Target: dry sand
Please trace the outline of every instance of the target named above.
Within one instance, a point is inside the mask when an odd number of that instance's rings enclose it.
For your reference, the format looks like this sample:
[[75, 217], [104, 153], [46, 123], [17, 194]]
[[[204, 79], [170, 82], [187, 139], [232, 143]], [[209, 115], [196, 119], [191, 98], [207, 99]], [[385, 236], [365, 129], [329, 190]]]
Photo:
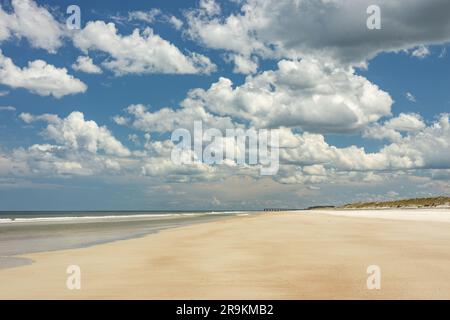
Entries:
[[[438, 221], [418, 221], [396, 220], [330, 215], [323, 211], [290, 213], [271, 213], [248, 216], [235, 217], [224, 220], [166, 230], [143, 238], [120, 241], [87, 248], [32, 254], [25, 256], [34, 260], [34, 264], [0, 270], [0, 299], [46, 299], [50, 298], [63, 299], [233, 299], [409, 299], [450, 298], [450, 223]], [[66, 285], [66, 268], [70, 265], [80, 265], [82, 290], [67, 290]], [[366, 286], [366, 270], [369, 265], [378, 265], [381, 269], [381, 290], [368, 290]]]

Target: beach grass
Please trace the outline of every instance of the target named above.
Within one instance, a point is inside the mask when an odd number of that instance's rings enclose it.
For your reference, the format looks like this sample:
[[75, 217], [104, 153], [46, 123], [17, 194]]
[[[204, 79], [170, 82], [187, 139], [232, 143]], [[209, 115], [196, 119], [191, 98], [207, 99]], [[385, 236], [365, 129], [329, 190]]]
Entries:
[[421, 208], [433, 208], [441, 206], [450, 207], [450, 197], [442, 196], [438, 197], [417, 198], [398, 200], [387, 201], [367, 202], [362, 202], [347, 204], [342, 206], [341, 208], [355, 209], [370, 208], [410, 208], [414, 207]]

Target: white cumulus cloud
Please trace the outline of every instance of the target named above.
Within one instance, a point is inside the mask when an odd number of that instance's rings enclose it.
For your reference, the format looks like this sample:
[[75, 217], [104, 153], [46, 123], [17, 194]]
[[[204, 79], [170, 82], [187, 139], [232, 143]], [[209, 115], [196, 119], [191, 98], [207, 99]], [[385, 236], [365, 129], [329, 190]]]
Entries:
[[96, 122], [91, 120], [85, 120], [83, 113], [75, 111], [62, 120], [57, 115], [47, 114], [36, 116], [26, 113], [19, 114], [19, 117], [27, 123], [38, 121], [46, 121], [48, 125], [42, 134], [48, 139], [52, 140], [65, 147], [71, 150], [81, 150], [96, 154], [100, 149], [106, 154], [120, 156], [129, 156], [131, 152], [116, 139], [106, 127], [102, 126], [98, 126]]
[[62, 45], [62, 38], [64, 35], [63, 27], [57, 22], [49, 11], [43, 7], [37, 5], [36, 1], [26, 0], [12, 0], [13, 12], [9, 14], [0, 7], [0, 42], [7, 40], [14, 36], [18, 38], [26, 38], [31, 45], [36, 48], [41, 48], [53, 53]]
[[186, 54], [184, 54], [173, 44], [154, 33], [152, 29], [148, 27], [141, 32], [137, 28], [129, 35], [120, 35], [117, 30], [114, 23], [106, 23], [102, 21], [97, 21], [93, 22], [88, 22], [85, 28], [74, 34], [73, 40], [75, 46], [86, 52], [93, 50], [101, 51], [109, 54], [111, 57], [102, 63], [104, 67], [109, 69], [117, 75], [121, 75], [133, 73], [142, 74], [160, 73], [165, 74], [186, 74], [209, 73], [215, 70], [216, 66], [205, 56], [194, 52]]
[[94, 64], [92, 58], [91, 58], [87, 56], [79, 56], [74, 64], [72, 64], [72, 68], [75, 70], [93, 74], [101, 74], [102, 72], [101, 68]]
[[115, 115], [114, 120], [117, 124], [122, 125], [130, 123], [133, 128], [146, 132], [158, 132], [162, 133], [166, 132], [170, 132], [178, 128], [192, 129], [193, 127], [194, 121], [201, 121], [205, 127], [210, 127], [222, 129], [230, 128], [234, 128], [235, 126], [231, 119], [232, 118], [216, 116], [206, 111], [201, 107], [198, 106], [182, 108], [175, 110], [168, 108], [164, 108], [154, 112], [149, 111], [144, 105], [139, 104], [127, 106], [126, 111], [132, 118], [130, 119]]
[[87, 91], [87, 86], [80, 80], [68, 74], [66, 68], [58, 68], [41, 60], [36, 60], [29, 62], [27, 66], [22, 68], [16, 66], [10, 58], [4, 56], [0, 49], [0, 83], [8, 86], [12, 88], [23, 88], [42, 96], [47, 96], [52, 95], [58, 99], [66, 95], [80, 93]]
[[192, 90], [183, 104], [193, 106], [201, 106], [213, 113], [249, 121], [254, 127], [297, 127], [306, 131], [325, 132], [343, 132], [356, 130], [378, 120], [382, 117], [390, 115], [392, 100], [388, 94], [363, 77], [355, 74], [353, 70], [324, 64], [312, 59], [304, 59], [300, 61], [281, 60], [278, 64], [278, 69], [267, 71], [257, 75], [247, 77], [244, 84], [234, 87], [232, 81], [226, 78], [221, 78], [207, 90], [199, 89]]
[[408, 92], [405, 94], [405, 95], [408, 100], [412, 102], [416, 102], [416, 98], [412, 93]]
[[264, 58], [270, 57], [281, 58], [295, 58], [311, 56], [353, 65], [362, 65], [381, 52], [395, 52], [414, 49], [414, 56], [423, 57], [429, 54], [428, 45], [449, 43], [450, 39], [450, 20], [446, 14], [450, 9], [450, 2], [439, 0], [411, 0], [406, 4], [400, 0], [382, 0], [375, 3], [380, 7], [382, 28], [378, 30], [368, 30], [366, 21], [369, 16], [366, 11], [369, 6], [375, 4], [370, 0], [349, 1], [344, 0], [318, 1], [314, 0], [248, 0], [240, 2], [240, 10], [225, 16], [218, 16], [217, 4], [213, 5], [214, 1], [200, 1], [198, 9], [189, 10], [186, 14], [189, 28], [186, 33], [191, 38], [210, 48], [223, 50], [246, 56], [256, 54]]
[[411, 53], [412, 56], [417, 58], [422, 59], [430, 55], [430, 51], [427, 46], [421, 45], [420, 46], [413, 50]]

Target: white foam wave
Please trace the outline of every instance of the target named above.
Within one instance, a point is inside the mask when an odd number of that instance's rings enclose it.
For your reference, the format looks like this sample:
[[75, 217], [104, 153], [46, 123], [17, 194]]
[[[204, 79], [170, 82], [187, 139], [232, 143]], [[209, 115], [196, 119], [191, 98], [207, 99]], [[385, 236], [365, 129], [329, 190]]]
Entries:
[[166, 217], [173, 217], [180, 216], [183, 214], [173, 213], [163, 214], [146, 214], [124, 215], [116, 215], [94, 216], [70, 216], [48, 217], [19, 218], [0, 218], [0, 224], [13, 223], [22, 223], [45, 222], [55, 222], [78, 221], [113, 220], [117, 220], [121, 219], [125, 220], [132, 219], [157, 218]]
[[169, 217], [194, 217], [208, 215], [233, 214], [239, 214], [246, 213], [246, 211], [233, 211], [217, 212], [213, 211], [211, 212], [197, 212], [175, 213], [141, 214], [118, 215], [90, 216], [72, 216], [38, 217], [22, 218], [24, 217], [16, 218], [0, 218], [0, 224], [23, 223], [42, 223], [49, 222], [92, 221], [117, 220], [124, 220], [143, 219]]

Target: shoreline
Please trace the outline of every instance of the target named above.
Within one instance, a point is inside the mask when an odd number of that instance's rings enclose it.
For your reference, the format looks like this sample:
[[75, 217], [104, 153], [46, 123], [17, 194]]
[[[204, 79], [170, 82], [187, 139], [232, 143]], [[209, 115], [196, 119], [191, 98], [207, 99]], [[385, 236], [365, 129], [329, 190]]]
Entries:
[[[141, 238], [117, 241], [85, 248], [36, 253], [19, 257], [34, 259], [34, 264], [0, 270], [0, 299], [364, 299], [450, 299], [450, 251], [450, 224], [437, 221], [413, 221], [341, 216], [319, 213], [315, 210], [300, 212], [281, 212], [232, 217], [211, 222], [195, 224], [168, 229]], [[382, 290], [367, 290], [366, 285], [367, 275], [366, 270], [369, 265], [379, 265], [382, 272]], [[66, 285], [68, 265], [80, 265], [82, 290], [67, 290]]]
[[0, 223], [0, 270], [23, 264], [29, 264], [31, 259], [22, 259], [21, 256], [41, 252], [49, 252], [70, 249], [86, 248], [107, 243], [145, 237], [163, 230], [224, 219], [241, 214], [228, 212], [229, 213], [195, 214], [189, 213], [181, 214], [147, 215], [143, 217], [134, 215], [122, 215], [111, 218], [107, 216], [81, 218], [64, 216], [47, 218], [37, 217], [27, 218], [23, 220]]

